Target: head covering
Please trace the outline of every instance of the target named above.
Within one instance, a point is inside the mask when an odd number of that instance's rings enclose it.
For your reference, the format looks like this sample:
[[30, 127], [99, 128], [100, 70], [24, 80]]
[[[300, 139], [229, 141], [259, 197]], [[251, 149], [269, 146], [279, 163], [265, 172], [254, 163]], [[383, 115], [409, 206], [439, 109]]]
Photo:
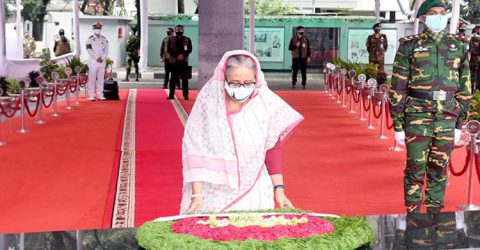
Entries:
[[[239, 159], [236, 151], [238, 144], [254, 142], [263, 146], [259, 148], [255, 147], [257, 158], [265, 154], [267, 150], [273, 148], [278, 141], [283, 141], [303, 118], [302, 116], [268, 88], [258, 61], [250, 52], [242, 50], [236, 50], [225, 53], [215, 69], [213, 76], [200, 91], [187, 122], [182, 145], [182, 153], [184, 185], [190, 182], [202, 181], [220, 185], [227, 185], [231, 188], [238, 189], [240, 184]], [[252, 58], [256, 66], [256, 85], [254, 93], [243, 105], [241, 111], [234, 116], [240, 116], [243, 122], [242, 129], [249, 132], [247, 137], [236, 138], [228, 118], [225, 89], [225, 70], [228, 59], [235, 55], [244, 55]], [[257, 160], [250, 164], [260, 171], [264, 165], [265, 158]]]
[[377, 28], [381, 28], [381, 23], [377, 23], [373, 25], [372, 28], [373, 29]]
[[425, 0], [422, 4], [418, 10], [416, 17], [418, 18], [419, 17], [426, 14], [432, 7], [441, 7], [446, 8], [445, 1], [446, 0]]
[[102, 29], [102, 24], [98, 22], [92, 25], [93, 27], [93, 29]]

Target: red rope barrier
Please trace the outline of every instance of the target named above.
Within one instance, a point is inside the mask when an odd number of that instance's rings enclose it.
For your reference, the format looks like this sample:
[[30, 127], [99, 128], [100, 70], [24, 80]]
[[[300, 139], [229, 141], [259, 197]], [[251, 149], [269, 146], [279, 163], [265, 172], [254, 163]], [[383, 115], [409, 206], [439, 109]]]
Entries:
[[346, 93], [349, 94], [350, 94], [351, 90], [352, 90], [352, 86], [348, 83], [351, 81], [347, 79], [345, 83]]
[[[362, 105], [365, 112], [368, 112], [370, 110], [371, 104], [372, 103], [371, 98], [365, 98], [364, 102], [363, 100], [363, 105]], [[368, 101], [368, 107], [365, 106]]]
[[336, 90], [339, 95], [343, 92], [343, 88], [344, 88], [342, 84], [338, 84], [338, 80], [337, 82], [337, 90]]
[[72, 78], [70, 83], [75, 83], [73, 84], [74, 88], [72, 90], [72, 84], [69, 84], [70, 90], [71, 93], [75, 93], [77, 91], [78, 87], [77, 80], [76, 78]]
[[357, 94], [357, 91], [353, 91], [352, 94], [353, 99], [355, 103], [359, 103], [360, 99], [360, 95], [361, 95], [359, 91]]
[[[464, 166], [461, 171], [457, 172], [456, 173], [453, 167], [452, 161], [450, 160], [449, 164], [449, 168], [452, 174], [452, 175], [456, 176], [460, 176], [464, 174], [468, 168], [469, 165], [471, 160], [471, 154], [469, 149], [467, 146], [467, 152], [466, 161], [464, 165]], [[477, 160], [478, 154], [475, 160], [476, 162]]]
[[69, 87], [69, 83], [65, 83], [67, 84], [61, 86], [61, 88], [58, 88], [58, 84], [57, 87], [57, 94], [60, 96], [64, 95]]
[[10, 118], [11, 118], [15, 115], [19, 108], [20, 104], [20, 98], [18, 98], [16, 103], [11, 114], [8, 114], [6, 110], [5, 109], [5, 108], [1, 102], [0, 101], [0, 105], [1, 113], [5, 115], [5, 117]]
[[392, 120], [390, 126], [389, 123], [389, 119], [391, 120], [390, 110], [389, 103], [386, 103], [386, 108], [385, 112], [386, 116], [386, 128], [389, 130], [393, 128], [393, 122]]
[[27, 111], [28, 114], [32, 117], [33, 117], [37, 114], [39, 107], [40, 101], [40, 97], [39, 92], [37, 95], [36, 93], [37, 101], [36, 99], [35, 111], [32, 113], [29, 107], [28, 102], [28, 98], [25, 98], [24, 101], [25, 107]]
[[[46, 91], [43, 91], [43, 93], [42, 102], [45, 108], [49, 108], [52, 105], [54, 97], [53, 99], [53, 97], [55, 93], [54, 93], [53, 91], [51, 95], [48, 95]], [[46, 98], [44, 97], [48, 96], [51, 97], [50, 101], [47, 105], [45, 101]], [[55, 91], [55, 86], [53, 90], [54, 91]]]
[[[383, 111], [383, 109], [382, 105], [375, 105], [377, 104], [373, 105], [373, 114], [376, 119], [379, 119]], [[377, 116], [376, 108], [374, 108], [378, 106], [380, 106], [380, 111], [379, 111]]]

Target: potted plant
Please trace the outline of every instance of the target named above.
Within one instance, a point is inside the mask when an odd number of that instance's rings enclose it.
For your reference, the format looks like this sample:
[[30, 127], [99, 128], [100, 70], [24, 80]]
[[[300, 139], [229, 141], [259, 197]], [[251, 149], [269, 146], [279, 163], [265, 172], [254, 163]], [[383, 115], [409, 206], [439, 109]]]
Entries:
[[7, 89], [9, 96], [19, 95], [20, 94], [20, 90], [19, 79], [15, 78], [13, 78], [8, 80]]

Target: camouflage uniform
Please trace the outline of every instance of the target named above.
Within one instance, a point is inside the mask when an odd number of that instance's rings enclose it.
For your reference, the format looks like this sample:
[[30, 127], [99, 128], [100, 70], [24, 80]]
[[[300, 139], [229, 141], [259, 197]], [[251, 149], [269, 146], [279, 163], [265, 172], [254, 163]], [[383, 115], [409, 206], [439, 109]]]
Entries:
[[384, 72], [385, 51], [387, 50], [388, 44], [387, 38], [385, 34], [379, 34], [379, 35], [378, 39], [373, 33], [372, 35], [368, 36], [366, 45], [368, 53], [369, 53], [369, 62], [378, 66], [378, 71], [380, 72]]
[[139, 51], [140, 47], [140, 42], [139, 38], [135, 35], [131, 35], [128, 40], [126, 50], [127, 54], [126, 63], [127, 67], [126, 68], [127, 73], [126, 80], [128, 81], [131, 70], [131, 65], [133, 61], [133, 63], [135, 68], [136, 78], [137, 82], [138, 80], [139, 72], [139, 68], [138, 63], [140, 59]]
[[25, 36], [22, 42], [23, 44], [24, 59], [25, 58], [33, 58], [35, 54], [36, 46], [35, 40], [31, 37], [28, 35], [29, 36]]
[[[453, 35], [446, 34], [445, 31], [433, 33], [427, 29], [419, 35], [402, 38], [394, 61], [392, 79], [389, 100], [395, 131], [405, 131], [406, 137], [407, 159], [404, 181], [404, 195], [405, 203], [408, 212], [418, 212], [423, 199], [422, 190], [425, 174], [427, 181], [425, 206], [433, 211], [444, 207], [444, 194], [447, 181], [445, 175], [446, 169], [454, 143], [454, 128], [460, 129], [467, 116], [471, 96], [470, 75], [465, 44]], [[438, 94], [438, 99], [432, 96]]]
[[480, 63], [480, 35], [475, 34], [471, 39], [470, 42], [470, 56], [471, 54], [470, 61], [470, 68], [472, 83], [472, 87], [476, 89], [479, 89], [479, 81], [480, 79], [476, 78], [478, 77], [478, 67]]

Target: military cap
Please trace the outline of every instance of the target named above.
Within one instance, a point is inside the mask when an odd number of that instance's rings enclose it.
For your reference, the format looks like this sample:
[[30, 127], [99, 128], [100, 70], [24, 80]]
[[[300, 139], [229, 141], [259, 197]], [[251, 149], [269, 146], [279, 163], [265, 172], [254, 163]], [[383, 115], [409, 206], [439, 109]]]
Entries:
[[381, 28], [381, 23], [377, 23], [373, 25], [372, 28], [373, 29], [377, 28]]
[[418, 10], [416, 17], [418, 18], [419, 17], [426, 14], [430, 8], [431, 9], [433, 7], [442, 7], [446, 8], [445, 0], [425, 0], [422, 4]]
[[93, 27], [93, 29], [101, 29], [102, 28], [102, 24], [98, 22], [92, 25]]

